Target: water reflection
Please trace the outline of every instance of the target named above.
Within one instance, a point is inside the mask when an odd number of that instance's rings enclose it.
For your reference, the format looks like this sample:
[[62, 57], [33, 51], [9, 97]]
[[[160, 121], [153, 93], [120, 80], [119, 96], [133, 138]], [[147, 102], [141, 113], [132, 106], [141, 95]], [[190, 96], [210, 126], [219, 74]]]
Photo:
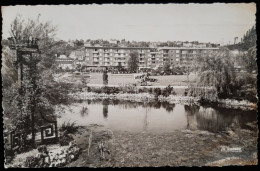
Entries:
[[256, 111], [248, 111], [229, 109], [224, 108], [207, 106], [189, 105], [173, 104], [154, 102], [144, 103], [130, 102], [115, 100], [98, 100], [94, 101], [90, 101], [79, 103], [75, 103], [67, 107], [72, 109], [65, 112], [59, 122], [61, 123], [69, 120], [74, 121], [80, 125], [97, 124], [106, 126], [113, 130], [136, 132], [171, 132], [175, 130], [188, 129], [194, 130], [198, 129], [203, 130], [207, 130], [213, 132], [224, 130], [232, 124], [237, 124], [243, 127], [245, 123], [255, 121], [257, 115]]
[[88, 115], [88, 108], [85, 106], [83, 106], [80, 112], [81, 116], [84, 117]]
[[243, 128], [245, 123], [250, 122], [256, 120], [256, 111], [245, 111], [234, 109], [229, 109], [218, 107], [206, 107], [194, 105], [185, 105], [184, 108], [187, 115], [187, 129], [196, 130], [194, 129], [205, 130], [212, 132], [215, 132], [222, 131], [234, 124]]
[[192, 130], [197, 128], [196, 116], [196, 112], [197, 114], [200, 108], [200, 106], [196, 105], [184, 105], [184, 109], [187, 115], [187, 129], [191, 129]]
[[109, 102], [107, 100], [103, 100], [102, 102], [103, 106], [103, 115], [104, 119], [107, 119], [108, 117], [108, 108]]
[[147, 103], [145, 102], [138, 102], [122, 101], [111, 99], [104, 99], [102, 100], [96, 100], [90, 101], [92, 100], [87, 100], [88, 102], [88, 104], [98, 104], [103, 103], [101, 104], [105, 105], [103, 104], [108, 105], [118, 106], [123, 109], [131, 109], [136, 108], [142, 106], [140, 107], [147, 108], [152, 108], [159, 109], [164, 108], [167, 112], [171, 113], [173, 110], [175, 106], [175, 104], [170, 104], [166, 102], [161, 102], [155, 101]]

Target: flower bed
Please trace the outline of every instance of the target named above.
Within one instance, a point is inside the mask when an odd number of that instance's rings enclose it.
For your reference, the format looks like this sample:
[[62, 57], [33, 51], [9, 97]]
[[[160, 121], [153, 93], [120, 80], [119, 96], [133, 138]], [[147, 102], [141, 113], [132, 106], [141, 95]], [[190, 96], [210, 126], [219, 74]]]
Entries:
[[75, 142], [76, 141], [71, 141], [68, 146], [60, 146], [56, 145], [47, 147], [50, 148], [47, 151], [47, 148], [44, 144], [44, 146], [40, 146], [37, 150], [33, 150], [29, 152], [20, 154], [16, 156], [14, 160], [13, 159], [12, 164], [5, 166], [8, 167], [31, 168], [52, 167], [59, 167], [64, 166], [69, 163], [77, 159], [79, 155], [80, 150], [77, 146]]

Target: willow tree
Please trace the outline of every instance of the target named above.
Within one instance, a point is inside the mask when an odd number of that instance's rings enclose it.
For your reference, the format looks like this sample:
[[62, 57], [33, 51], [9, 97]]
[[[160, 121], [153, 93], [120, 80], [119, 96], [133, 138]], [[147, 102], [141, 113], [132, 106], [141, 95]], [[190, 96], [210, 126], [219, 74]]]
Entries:
[[235, 86], [235, 80], [234, 65], [231, 59], [230, 58], [229, 50], [225, 48], [221, 48], [218, 52], [213, 53], [206, 56], [198, 56], [195, 67], [194, 68], [198, 72], [198, 76], [196, 80], [196, 83], [191, 85], [190, 86], [189, 94], [193, 96], [200, 97], [206, 100], [215, 101], [220, 98], [227, 98], [232, 96], [235, 90], [234, 88]]

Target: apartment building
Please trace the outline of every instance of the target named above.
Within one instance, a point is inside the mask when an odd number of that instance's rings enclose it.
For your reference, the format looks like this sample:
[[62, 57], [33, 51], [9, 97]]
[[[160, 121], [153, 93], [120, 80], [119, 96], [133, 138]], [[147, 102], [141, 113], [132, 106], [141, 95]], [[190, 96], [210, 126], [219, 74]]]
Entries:
[[147, 59], [150, 58], [150, 52], [152, 48], [147, 48], [123, 47], [105, 47], [98, 46], [94, 47], [85, 47], [86, 51], [86, 60], [89, 66], [100, 67], [113, 67], [120, 66], [128, 68], [127, 63], [130, 57], [130, 53], [134, 51], [138, 52], [139, 58], [139, 67], [147, 67], [148, 63]]
[[161, 47], [163, 48], [158, 48], [159, 53], [163, 54], [162, 65], [166, 63], [166, 62], [171, 64], [172, 65], [183, 66], [187, 65], [191, 65], [194, 60], [199, 56], [203, 56], [212, 55], [220, 49], [218, 48], [206, 48], [182, 47]]
[[[211, 55], [220, 48], [202, 47], [161, 47], [157, 48], [151, 47], [115, 47], [93, 46], [86, 46], [85, 49], [85, 57], [79, 52], [72, 53], [70, 57], [78, 56], [82, 57], [81, 58], [80, 62], [84, 62], [88, 68], [102, 68], [106, 67], [110, 69], [120, 66], [127, 68], [128, 66], [128, 61], [130, 57], [130, 53], [134, 51], [138, 52], [139, 62], [139, 68], [155, 68], [162, 67], [165, 63], [169, 63], [171, 65], [176, 65], [181, 67], [184, 66], [191, 65], [194, 60], [199, 56]], [[79, 62], [79, 58], [78, 60], [74, 59]], [[84, 61], [81, 60], [84, 59]]]

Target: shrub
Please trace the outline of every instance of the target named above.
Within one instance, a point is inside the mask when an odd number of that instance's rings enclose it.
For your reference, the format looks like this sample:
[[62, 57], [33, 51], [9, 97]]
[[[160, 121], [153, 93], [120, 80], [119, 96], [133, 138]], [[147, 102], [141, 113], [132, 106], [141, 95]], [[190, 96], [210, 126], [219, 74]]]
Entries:
[[136, 86], [132, 85], [122, 85], [124, 86], [120, 86], [119, 88], [122, 93], [131, 93], [131, 94], [135, 93], [137, 89]]
[[66, 123], [67, 122], [62, 123], [61, 127], [60, 128], [60, 132], [59, 143], [61, 146], [68, 145], [71, 140], [73, 140], [72, 136], [68, 135], [74, 133], [78, 130], [78, 126], [75, 125], [75, 122], [70, 122], [70, 120]]
[[176, 95], [175, 91], [174, 91], [173, 87], [171, 87], [170, 85], [168, 86], [164, 89], [163, 89], [161, 94], [166, 97], [172, 94], [172, 95]]
[[143, 88], [143, 92], [148, 93], [149, 93], [149, 89], [145, 87]]
[[109, 94], [110, 94], [110, 87], [104, 86], [105, 87], [101, 87], [101, 89], [102, 93]]
[[118, 87], [113, 87], [112, 86], [111, 91], [113, 94], [118, 94], [120, 91]]
[[141, 87], [138, 91], [138, 93], [143, 93], [144, 91]]
[[189, 91], [189, 89], [185, 89], [184, 92], [184, 96], [187, 96]]
[[92, 86], [91, 91], [97, 93], [102, 93], [102, 89], [98, 87], [93, 87]]
[[69, 134], [71, 133], [75, 133], [77, 131], [78, 127], [75, 122], [70, 122], [70, 120], [66, 123], [67, 122], [63, 122], [60, 128], [61, 133], [62, 132], [65, 132]]
[[154, 91], [155, 96], [159, 97], [157, 96], [161, 95], [161, 89], [159, 88], [155, 88]]

